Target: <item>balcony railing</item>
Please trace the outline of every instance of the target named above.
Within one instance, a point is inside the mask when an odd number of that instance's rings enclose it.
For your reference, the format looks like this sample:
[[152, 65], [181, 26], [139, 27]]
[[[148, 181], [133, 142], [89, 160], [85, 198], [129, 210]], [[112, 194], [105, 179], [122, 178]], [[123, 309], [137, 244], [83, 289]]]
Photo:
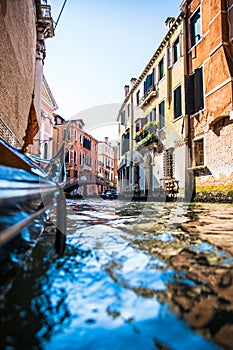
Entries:
[[49, 5], [41, 5], [41, 17], [38, 21], [42, 26], [44, 30], [44, 33], [45, 39], [48, 38], [52, 38], [54, 35], [54, 31], [53, 20], [51, 14], [51, 6]]
[[157, 143], [158, 142], [158, 138], [157, 134], [154, 134], [148, 133], [146, 137], [141, 140], [141, 141], [136, 144], [135, 149], [136, 150], [138, 150], [142, 148], [143, 147], [145, 147], [155, 142]]
[[149, 122], [142, 128], [137, 132], [133, 135], [135, 136], [133, 137], [136, 142], [138, 142], [144, 139], [149, 133], [152, 134], [156, 132], [158, 127], [158, 122], [154, 121], [150, 121], [152, 122]]
[[156, 97], [158, 94], [158, 88], [157, 84], [151, 86], [140, 100], [140, 107], [142, 107], [149, 102], [151, 98]]

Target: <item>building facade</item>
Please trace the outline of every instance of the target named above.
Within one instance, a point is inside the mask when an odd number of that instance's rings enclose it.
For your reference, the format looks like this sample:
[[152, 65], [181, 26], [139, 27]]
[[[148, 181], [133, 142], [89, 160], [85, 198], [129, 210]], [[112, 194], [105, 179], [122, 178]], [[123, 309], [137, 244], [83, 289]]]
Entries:
[[186, 82], [186, 113], [189, 120], [189, 154], [190, 162], [189, 167], [193, 170], [195, 178], [195, 188], [197, 192], [217, 190], [227, 192], [233, 189], [233, 107], [232, 103], [233, 93], [233, 1], [224, 1], [216, 0], [211, 2], [202, 0], [191, 0], [182, 2], [181, 7], [185, 17], [187, 69]]
[[80, 187], [80, 194], [87, 195], [98, 195], [98, 187], [96, 183], [96, 177], [98, 173], [98, 142], [95, 138], [88, 134], [83, 129], [84, 125], [85, 125], [82, 119], [76, 120], [66, 121], [59, 116], [55, 116], [55, 122], [53, 138], [53, 147], [54, 153], [55, 155], [65, 141], [66, 151], [65, 156], [67, 184], [78, 182], [85, 182], [90, 183], [86, 186]]
[[[103, 179], [108, 185], [110, 187], [116, 187], [116, 182], [114, 176], [114, 150], [110, 143], [107, 136], [106, 138], [105, 136], [105, 141], [99, 141], [98, 144], [98, 174], [99, 178]], [[105, 186], [102, 186], [100, 193], [102, 192]]]
[[48, 159], [52, 158], [53, 154], [52, 146], [53, 146], [52, 140], [53, 138], [54, 116], [54, 113], [58, 108], [57, 104], [54, 98], [47, 82], [44, 75], [43, 77], [42, 86], [42, 98], [41, 115], [39, 128], [39, 132], [38, 134], [39, 138], [34, 140], [35, 142], [35, 147], [38, 146], [38, 153], [41, 158]]
[[233, 107], [232, 103], [233, 93], [233, 1], [225, 1], [187, 0], [182, 2], [180, 8], [181, 12], [177, 18], [168, 18], [166, 22], [168, 30], [160, 45], [138, 79], [131, 79], [131, 86], [125, 85], [125, 98], [118, 115], [120, 152], [120, 159], [118, 167], [119, 184], [120, 192], [133, 192], [139, 188], [140, 193], [156, 197], [156, 193], [170, 184], [179, 192], [179, 196], [191, 200], [199, 192], [206, 190], [214, 191], [219, 190], [227, 192], [233, 190]]
[[185, 120], [184, 78], [185, 68], [183, 14], [176, 19], [172, 18], [167, 18], [167, 33], [163, 40], [138, 79], [131, 79], [131, 86], [125, 86], [125, 98], [118, 115], [119, 129], [120, 157], [118, 177], [120, 192], [131, 192], [138, 191], [142, 194], [156, 197], [160, 191], [161, 183], [170, 179], [179, 182], [180, 191], [185, 194], [185, 181], [187, 168], [186, 159], [187, 150]]
[[9, 143], [17, 147], [22, 147], [28, 120], [30, 106], [33, 98], [38, 119], [40, 119], [41, 107], [41, 92], [43, 72], [43, 63], [45, 56], [45, 39], [53, 37], [53, 22], [51, 16], [51, 9], [49, 5], [43, 5], [40, 0], [26, 0], [24, 1], [16, 0], [14, 1], [1, 1], [0, 6], [0, 49], [1, 53], [0, 62], [0, 135]]

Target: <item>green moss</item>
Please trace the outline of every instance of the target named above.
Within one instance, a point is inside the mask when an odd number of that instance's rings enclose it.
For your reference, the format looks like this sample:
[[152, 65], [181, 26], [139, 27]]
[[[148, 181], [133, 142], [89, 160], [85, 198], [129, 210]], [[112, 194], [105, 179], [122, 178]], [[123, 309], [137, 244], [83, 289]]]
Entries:
[[216, 186], [212, 185], [206, 186], [197, 186], [196, 189], [196, 193], [220, 193], [224, 194], [233, 195], [233, 184], [229, 185], [220, 185]]

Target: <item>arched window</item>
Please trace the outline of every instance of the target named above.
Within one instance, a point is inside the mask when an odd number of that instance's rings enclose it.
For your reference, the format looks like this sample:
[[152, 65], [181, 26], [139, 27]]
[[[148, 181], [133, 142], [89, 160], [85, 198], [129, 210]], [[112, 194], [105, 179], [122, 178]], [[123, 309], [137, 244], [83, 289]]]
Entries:
[[76, 151], [74, 151], [74, 164], [78, 163], [77, 162], [77, 158]]
[[70, 154], [68, 149], [65, 154], [65, 163], [69, 163], [70, 161]]

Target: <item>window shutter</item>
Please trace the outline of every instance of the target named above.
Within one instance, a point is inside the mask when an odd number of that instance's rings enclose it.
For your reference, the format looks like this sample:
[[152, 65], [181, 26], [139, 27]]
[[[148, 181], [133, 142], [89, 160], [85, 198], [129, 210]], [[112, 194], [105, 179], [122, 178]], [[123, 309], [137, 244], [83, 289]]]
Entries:
[[194, 112], [194, 75], [190, 75], [192, 76], [185, 76], [185, 113], [189, 115], [192, 115]]
[[198, 112], [199, 110], [204, 108], [203, 88], [203, 82], [202, 71], [202, 67], [195, 70], [194, 79], [194, 87], [195, 105], [195, 112]]

